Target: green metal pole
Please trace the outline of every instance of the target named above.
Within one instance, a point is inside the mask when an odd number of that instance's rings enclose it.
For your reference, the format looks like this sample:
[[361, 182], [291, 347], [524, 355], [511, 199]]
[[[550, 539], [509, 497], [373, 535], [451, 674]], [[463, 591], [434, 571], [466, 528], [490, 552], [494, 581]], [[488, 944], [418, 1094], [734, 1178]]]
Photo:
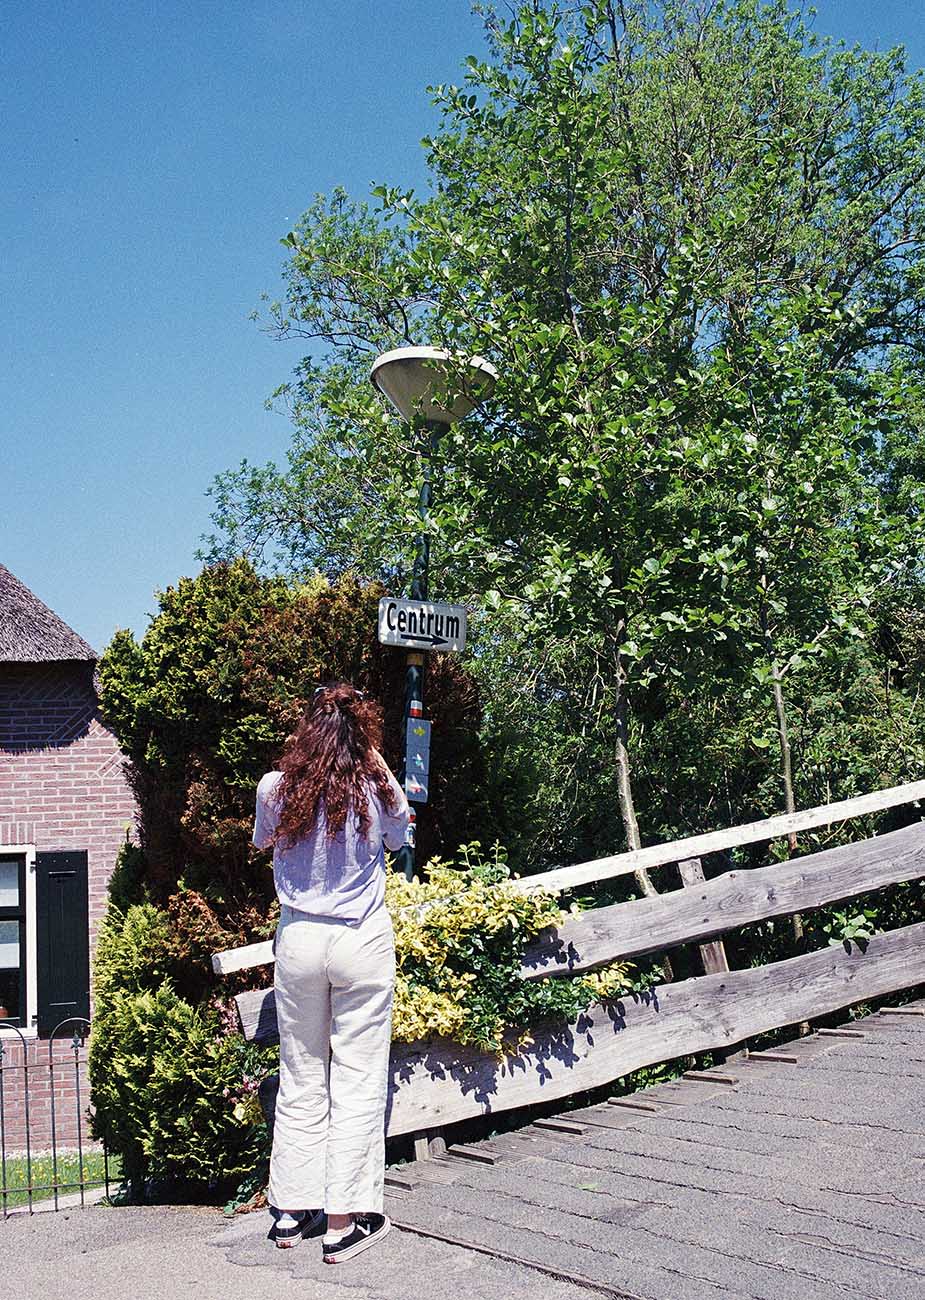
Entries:
[[[423, 479], [419, 495], [418, 510], [423, 529], [416, 539], [416, 553], [412, 572], [411, 599], [425, 601], [428, 597], [428, 579], [430, 544], [426, 528], [427, 517], [432, 503], [432, 466], [431, 461], [442, 426], [439, 422], [427, 421], [425, 425], [428, 435], [424, 453]], [[417, 700], [423, 710], [424, 694], [425, 652], [420, 650], [407, 651], [406, 662], [405, 703], [403, 714], [404, 736], [403, 740], [404, 764], [401, 778], [403, 783], [408, 769], [407, 724], [412, 715], [412, 703]], [[406, 879], [411, 880], [414, 874], [415, 848], [407, 844], [396, 853], [395, 866], [403, 871]]]

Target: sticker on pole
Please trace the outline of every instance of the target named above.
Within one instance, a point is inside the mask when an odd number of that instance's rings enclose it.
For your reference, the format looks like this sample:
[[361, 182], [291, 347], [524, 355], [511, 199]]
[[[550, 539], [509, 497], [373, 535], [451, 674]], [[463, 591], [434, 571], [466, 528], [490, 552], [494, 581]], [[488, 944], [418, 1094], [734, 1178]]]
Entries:
[[427, 773], [422, 776], [412, 773], [407, 773], [405, 780], [405, 794], [410, 803], [427, 803], [428, 797]]
[[381, 643], [415, 649], [460, 651], [465, 647], [467, 627], [466, 612], [464, 606], [385, 597], [380, 600], [378, 608], [378, 638]]
[[428, 802], [431, 722], [428, 720], [412, 717], [406, 723], [406, 747], [405, 792], [410, 802], [424, 803]]

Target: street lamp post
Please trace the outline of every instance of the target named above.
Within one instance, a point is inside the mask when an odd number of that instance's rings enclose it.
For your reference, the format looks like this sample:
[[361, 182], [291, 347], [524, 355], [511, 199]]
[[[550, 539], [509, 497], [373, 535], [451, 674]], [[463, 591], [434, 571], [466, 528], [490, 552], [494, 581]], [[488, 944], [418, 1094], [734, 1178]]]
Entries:
[[[409, 347], [387, 352], [376, 359], [371, 374], [371, 381], [415, 431], [426, 431], [423, 459], [423, 473], [418, 506], [421, 530], [417, 537], [410, 596], [413, 600], [428, 601], [429, 538], [426, 520], [432, 504], [432, 460], [441, 436], [450, 425], [464, 418], [479, 400], [490, 394], [498, 377], [494, 367], [482, 358], [459, 359], [442, 350], [429, 347]], [[426, 650], [409, 650], [406, 654], [406, 676], [404, 712], [404, 766], [401, 778], [408, 790], [408, 721], [423, 713]], [[396, 865], [410, 881], [414, 872], [414, 832], [396, 856]]]

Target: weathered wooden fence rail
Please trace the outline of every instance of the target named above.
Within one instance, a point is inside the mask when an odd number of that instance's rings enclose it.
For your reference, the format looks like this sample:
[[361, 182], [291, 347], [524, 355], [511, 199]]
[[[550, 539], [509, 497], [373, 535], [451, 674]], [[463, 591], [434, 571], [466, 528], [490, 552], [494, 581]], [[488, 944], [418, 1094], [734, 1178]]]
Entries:
[[925, 825], [919, 824], [866, 841], [823, 851], [765, 867], [731, 871], [678, 892], [588, 910], [546, 934], [525, 954], [522, 974], [526, 979], [547, 974], [580, 972], [621, 957], [631, 957], [711, 937], [759, 921], [778, 918], [839, 901], [889, 885], [925, 876]]
[[[387, 1129], [389, 1135], [426, 1131], [473, 1116], [556, 1099], [615, 1080], [639, 1068], [681, 1056], [727, 1047], [753, 1035], [827, 1014], [849, 1005], [925, 982], [925, 921], [874, 937], [866, 946], [834, 946], [757, 968], [728, 971], [717, 958], [716, 973], [650, 989], [645, 995], [593, 1007], [574, 1022], [545, 1024], [532, 1031], [533, 1042], [502, 1059], [445, 1041], [393, 1046]], [[588, 911], [543, 934], [524, 957], [523, 978], [571, 974], [614, 960], [708, 939], [740, 926], [836, 902], [892, 884], [925, 877], [925, 822], [874, 838], [756, 869], [731, 871], [705, 882], [688, 872], [688, 889]], [[554, 871], [517, 882], [519, 887], [563, 889], [646, 867], [654, 867], [843, 820], [925, 798], [925, 780], [828, 806]], [[278, 1036], [273, 990], [257, 990], [236, 998], [243, 1033], [250, 1040], [268, 1042]], [[272, 960], [272, 945], [260, 944], [214, 956], [216, 971], [242, 970]]]

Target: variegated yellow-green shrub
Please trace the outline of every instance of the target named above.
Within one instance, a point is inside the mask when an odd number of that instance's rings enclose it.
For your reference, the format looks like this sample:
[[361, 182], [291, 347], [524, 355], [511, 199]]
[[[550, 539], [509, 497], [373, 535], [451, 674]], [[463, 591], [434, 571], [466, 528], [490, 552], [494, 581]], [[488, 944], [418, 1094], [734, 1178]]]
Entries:
[[530, 1029], [541, 1021], [556, 1017], [573, 1018], [589, 1004], [627, 993], [631, 967], [616, 963], [583, 977], [525, 981], [519, 975], [522, 954], [532, 939], [548, 926], [559, 924], [564, 915], [555, 896], [547, 892], [520, 893], [511, 879], [502, 851], [496, 846], [487, 860], [483, 858], [477, 842], [459, 850], [459, 867], [434, 858], [428, 865], [427, 883], [389, 872], [385, 898], [393, 919], [396, 950], [396, 983], [393, 1010], [393, 1041], [409, 1042], [439, 1036], [502, 1054], [529, 1040]]

